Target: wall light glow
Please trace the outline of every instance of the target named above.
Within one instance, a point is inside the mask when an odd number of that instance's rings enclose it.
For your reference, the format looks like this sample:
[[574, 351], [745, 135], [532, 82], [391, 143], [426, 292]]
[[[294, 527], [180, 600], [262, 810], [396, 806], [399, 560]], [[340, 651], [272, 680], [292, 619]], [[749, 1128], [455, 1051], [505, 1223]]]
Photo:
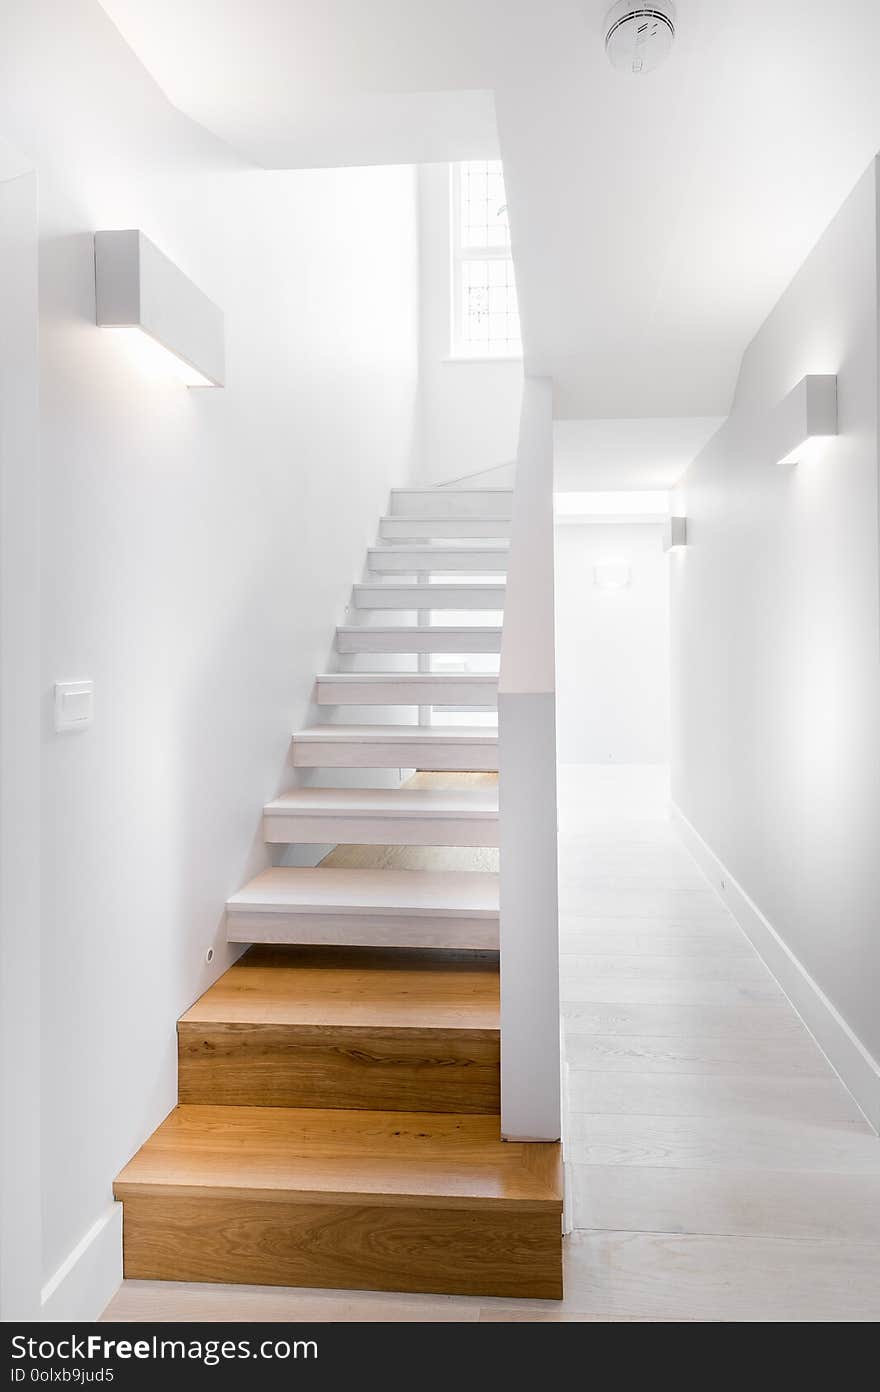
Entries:
[[225, 337], [223, 313], [191, 279], [138, 229], [96, 232], [94, 239], [95, 261], [96, 324], [125, 330], [140, 370], [154, 376], [157, 369], [167, 378], [169, 370], [186, 386], [222, 387], [225, 380]]
[[594, 576], [594, 587], [604, 591], [619, 591], [629, 587], [631, 580], [631, 569], [629, 563], [624, 561], [602, 561], [596, 563], [593, 568]]
[[820, 437], [834, 436], [838, 433], [837, 376], [829, 374], [812, 374], [804, 377], [774, 411], [771, 423], [774, 443], [773, 454], [776, 464], [789, 465], [804, 461]]
[[664, 528], [663, 541], [663, 550], [667, 551], [687, 546], [687, 522], [684, 516], [670, 516]]
[[137, 326], [103, 326], [111, 330], [122, 346], [122, 351], [135, 370], [146, 379], [156, 381], [174, 379], [188, 387], [213, 387], [214, 383], [172, 351], [168, 349]]

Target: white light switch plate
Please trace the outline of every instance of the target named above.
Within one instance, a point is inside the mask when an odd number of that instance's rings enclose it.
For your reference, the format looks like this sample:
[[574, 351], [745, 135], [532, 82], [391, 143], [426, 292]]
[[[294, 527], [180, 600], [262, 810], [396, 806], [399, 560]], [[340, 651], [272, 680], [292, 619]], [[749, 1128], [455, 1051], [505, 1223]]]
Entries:
[[56, 732], [68, 732], [84, 730], [92, 724], [94, 709], [94, 684], [90, 681], [83, 682], [66, 682], [56, 683], [54, 704]]

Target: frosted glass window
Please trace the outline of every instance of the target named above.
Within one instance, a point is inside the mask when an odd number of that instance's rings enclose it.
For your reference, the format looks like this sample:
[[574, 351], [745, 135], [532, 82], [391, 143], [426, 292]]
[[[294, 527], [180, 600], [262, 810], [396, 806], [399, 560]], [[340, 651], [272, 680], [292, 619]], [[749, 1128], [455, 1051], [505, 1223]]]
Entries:
[[511, 254], [507, 203], [501, 161], [465, 161], [452, 167], [453, 245], [453, 355], [462, 357], [520, 356], [522, 352], [519, 314], [513, 260]]

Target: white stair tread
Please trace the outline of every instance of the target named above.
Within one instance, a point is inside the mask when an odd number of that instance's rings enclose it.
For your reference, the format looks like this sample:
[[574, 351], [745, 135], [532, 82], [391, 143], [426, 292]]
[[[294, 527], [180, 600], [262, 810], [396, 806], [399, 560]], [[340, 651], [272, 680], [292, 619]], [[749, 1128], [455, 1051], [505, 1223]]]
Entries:
[[419, 742], [429, 744], [488, 743], [497, 744], [497, 729], [490, 726], [474, 727], [461, 726], [377, 725], [346, 725], [329, 723], [307, 727], [293, 734], [294, 740], [307, 742], [374, 743], [400, 742], [405, 743]]
[[422, 515], [412, 515], [396, 513], [383, 515], [379, 523], [392, 522], [396, 524], [404, 524], [409, 521], [421, 524], [444, 523], [456, 524], [462, 522], [469, 524], [492, 522], [510, 522], [510, 517], [508, 513], [477, 513], [460, 516], [442, 517], [426, 517]]
[[378, 554], [416, 554], [421, 555], [426, 554], [467, 553], [482, 554], [488, 552], [506, 555], [509, 549], [509, 543], [504, 540], [489, 539], [477, 543], [463, 542], [447, 539], [405, 543], [389, 541], [381, 543], [369, 549]]
[[447, 917], [492, 918], [498, 915], [498, 875], [488, 872], [470, 872], [332, 868], [279, 868], [265, 870], [228, 901], [228, 908], [252, 913], [293, 912], [301, 910], [310, 914], [368, 914], [379, 910], [384, 915]]
[[497, 788], [421, 789], [403, 787], [398, 789], [359, 789], [301, 788], [291, 790], [266, 805], [264, 815], [278, 815], [302, 813], [319, 817], [387, 816], [391, 818], [476, 819], [497, 816], [498, 799]]
[[498, 685], [498, 673], [472, 673], [463, 671], [418, 673], [414, 672], [366, 672], [356, 671], [319, 674], [316, 678], [317, 683], [331, 683], [361, 685], [380, 684], [388, 685], [405, 684], [413, 684], [417, 686], [473, 684], [489, 686]]
[[393, 577], [381, 575], [366, 582], [360, 582], [354, 585], [354, 590], [385, 590], [389, 591], [406, 590], [414, 588], [425, 589], [427, 596], [434, 590], [458, 590], [465, 592], [473, 589], [486, 590], [502, 595], [506, 587], [504, 581], [476, 580], [475, 581], [448, 579], [427, 581], [424, 587], [415, 587], [407, 582], [402, 582]]
[[442, 583], [431, 582], [423, 585], [399, 581], [389, 574], [378, 573], [372, 581], [354, 585], [352, 595], [354, 608], [364, 610], [453, 610], [499, 611], [504, 609], [506, 585], [501, 581], [461, 581], [454, 578], [456, 572], [444, 572], [450, 578]]
[[[424, 650], [441, 651], [479, 651], [492, 652], [500, 650], [502, 627], [495, 625], [343, 625], [336, 629], [337, 643], [342, 651], [356, 645], [362, 650], [379, 650], [379, 645], [392, 644], [391, 651], [408, 651], [407, 643], [416, 643]], [[471, 645], [466, 648], [456, 649], [452, 646], [456, 642]]]

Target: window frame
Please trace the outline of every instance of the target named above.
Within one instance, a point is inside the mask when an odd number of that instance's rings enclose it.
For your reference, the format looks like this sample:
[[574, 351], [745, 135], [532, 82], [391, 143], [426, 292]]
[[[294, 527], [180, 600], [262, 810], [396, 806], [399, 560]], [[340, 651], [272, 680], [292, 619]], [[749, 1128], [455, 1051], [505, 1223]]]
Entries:
[[509, 239], [506, 246], [464, 246], [461, 236], [461, 166], [472, 161], [456, 161], [449, 165], [450, 191], [450, 351], [447, 361], [457, 363], [482, 363], [521, 362], [523, 358], [522, 344], [516, 352], [470, 352], [465, 344], [463, 332], [463, 286], [462, 266], [465, 261], [483, 261], [492, 260], [510, 263], [516, 285], [512, 251]]

